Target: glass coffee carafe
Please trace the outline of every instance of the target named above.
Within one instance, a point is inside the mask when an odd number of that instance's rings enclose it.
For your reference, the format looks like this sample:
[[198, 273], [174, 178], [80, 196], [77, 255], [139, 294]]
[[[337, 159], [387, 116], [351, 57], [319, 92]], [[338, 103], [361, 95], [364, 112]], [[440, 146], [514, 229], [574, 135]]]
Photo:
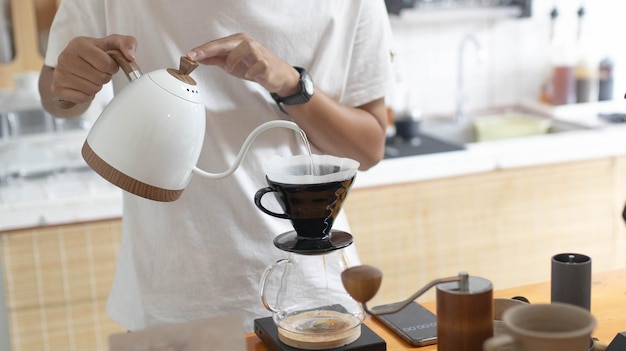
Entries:
[[[324, 349], [340, 347], [357, 340], [361, 333], [361, 324], [365, 315], [360, 305], [346, 291], [341, 281], [341, 272], [350, 266], [345, 248], [352, 244], [352, 235], [346, 232], [331, 229], [355, 177], [359, 162], [349, 159], [315, 155], [311, 157], [305, 155], [272, 159], [266, 166], [268, 187], [260, 189], [255, 196], [255, 204], [262, 211], [272, 216], [290, 220], [295, 230], [278, 235], [274, 240], [275, 246], [288, 253], [286, 258], [281, 259], [268, 266], [261, 279], [260, 292], [262, 303], [272, 314], [280, 341], [290, 346], [303, 349]], [[282, 213], [271, 211], [262, 202], [262, 197], [273, 192], [282, 209]]]

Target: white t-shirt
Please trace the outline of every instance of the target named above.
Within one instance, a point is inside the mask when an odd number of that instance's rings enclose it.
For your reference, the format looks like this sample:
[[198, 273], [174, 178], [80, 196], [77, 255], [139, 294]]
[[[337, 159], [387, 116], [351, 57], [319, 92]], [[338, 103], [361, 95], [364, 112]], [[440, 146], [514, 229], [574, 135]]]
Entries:
[[[288, 255], [273, 246], [273, 237], [293, 229], [289, 221], [267, 216], [254, 206], [253, 197], [256, 191], [265, 186], [263, 163], [273, 155], [296, 155], [305, 153], [301, 139], [291, 130], [271, 129], [258, 136], [235, 174], [220, 180], [208, 180], [195, 175], [178, 201], [167, 203], [155, 202], [124, 193], [123, 231], [114, 283], [108, 301], [108, 314], [126, 329], [137, 330], [162, 324], [180, 322], [239, 311], [246, 316], [246, 330], [252, 331], [252, 319], [271, 315], [261, 304], [258, 293], [259, 280], [266, 266]], [[71, 39], [77, 36], [102, 37], [111, 34], [134, 35], [138, 42], [136, 61], [144, 73], [169, 67], [176, 68], [180, 57], [192, 48], [214, 39], [240, 32], [246, 33], [290, 64], [306, 68], [313, 78], [317, 89], [347, 105], [357, 106], [385, 96], [390, 80], [390, 30], [383, 0], [326, 0], [304, 1], [285, 0], [195, 1], [147, 0], [63, 0], [51, 29], [45, 64], [55, 67], [59, 54]], [[285, 118], [265, 89], [255, 83], [235, 78], [215, 67], [202, 65], [191, 74], [198, 82], [206, 107], [206, 135], [198, 166], [210, 172], [221, 172], [232, 165], [244, 140], [255, 127], [269, 120]], [[120, 72], [113, 79], [114, 90], [122, 89], [128, 80]], [[333, 228], [350, 231], [343, 213]], [[353, 244], [347, 251], [352, 265], [358, 263]], [[357, 244], [359, 233], [353, 233]]]

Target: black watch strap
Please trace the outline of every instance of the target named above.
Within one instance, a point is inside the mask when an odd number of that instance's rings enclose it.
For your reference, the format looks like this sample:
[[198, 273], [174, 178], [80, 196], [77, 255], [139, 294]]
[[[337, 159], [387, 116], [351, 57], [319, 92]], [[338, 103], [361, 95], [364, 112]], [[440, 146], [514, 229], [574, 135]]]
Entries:
[[302, 104], [308, 102], [312, 98], [315, 88], [312, 79], [308, 73], [304, 68], [293, 66], [300, 74], [299, 87], [299, 91], [295, 94], [289, 96], [283, 97], [280, 96], [275, 93], [270, 93], [271, 96], [278, 105], [282, 112], [287, 114], [282, 105], [293, 105]]

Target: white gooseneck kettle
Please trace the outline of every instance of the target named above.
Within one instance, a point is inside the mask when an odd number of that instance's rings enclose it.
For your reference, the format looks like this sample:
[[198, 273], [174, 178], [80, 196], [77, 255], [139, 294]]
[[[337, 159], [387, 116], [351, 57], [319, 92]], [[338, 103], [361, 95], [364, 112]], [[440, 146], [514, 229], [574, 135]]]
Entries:
[[203, 171], [196, 166], [205, 136], [205, 108], [195, 80], [188, 75], [199, 65], [185, 57], [181, 57], [179, 69], [161, 69], [142, 75], [137, 64], [127, 61], [120, 51], [108, 51], [109, 55], [116, 60], [131, 82], [107, 105], [91, 129], [82, 148], [83, 158], [94, 171], [107, 180], [122, 189], [134, 194], [151, 200], [167, 202], [177, 200], [190, 181], [193, 172], [209, 178], [222, 178], [234, 173], [255, 137], [266, 129], [280, 127], [292, 129], [303, 135], [302, 130], [293, 122], [281, 120], [267, 122], [257, 127], [244, 142], [234, 164], [228, 170], [216, 174]]

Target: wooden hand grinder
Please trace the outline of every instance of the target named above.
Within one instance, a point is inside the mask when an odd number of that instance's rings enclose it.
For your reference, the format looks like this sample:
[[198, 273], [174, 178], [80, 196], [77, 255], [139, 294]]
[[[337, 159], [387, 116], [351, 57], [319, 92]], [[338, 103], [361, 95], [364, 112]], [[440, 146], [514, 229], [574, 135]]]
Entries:
[[437, 286], [436, 301], [438, 351], [469, 351], [482, 350], [482, 345], [484, 341], [493, 335], [493, 291], [491, 282], [482, 278], [469, 276], [467, 272], [462, 272], [457, 276], [438, 279], [432, 281], [405, 300], [391, 305], [389, 308], [378, 308], [374, 311], [368, 309], [366, 303], [375, 296], [382, 282], [382, 272], [376, 267], [364, 265], [349, 268], [342, 272], [342, 281], [347, 292], [357, 301], [362, 304], [363, 309], [371, 315], [378, 315], [398, 312], [431, 288]]

